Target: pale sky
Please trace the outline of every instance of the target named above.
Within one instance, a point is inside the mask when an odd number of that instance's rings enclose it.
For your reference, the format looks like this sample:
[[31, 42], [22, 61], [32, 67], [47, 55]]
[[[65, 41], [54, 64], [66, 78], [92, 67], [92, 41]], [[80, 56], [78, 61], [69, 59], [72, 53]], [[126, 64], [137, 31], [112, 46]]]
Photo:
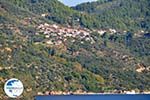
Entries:
[[98, 1], [96, 0], [58, 0], [60, 1], [66, 5], [70, 6], [74, 6], [81, 3], [85, 2]]

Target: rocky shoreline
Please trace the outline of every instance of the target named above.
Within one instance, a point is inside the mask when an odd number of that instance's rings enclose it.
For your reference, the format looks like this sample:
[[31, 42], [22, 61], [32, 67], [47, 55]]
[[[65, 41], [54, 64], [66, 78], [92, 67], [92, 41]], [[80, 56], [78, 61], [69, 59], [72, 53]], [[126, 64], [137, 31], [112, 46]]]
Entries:
[[103, 95], [108, 94], [150, 94], [150, 91], [137, 92], [134, 90], [129, 91], [125, 91], [115, 90], [111, 92], [98, 92], [100, 93], [91, 92], [81, 91], [79, 90], [74, 92], [70, 91], [69, 92], [59, 91], [47, 91], [43, 93], [44, 92], [38, 92], [37, 95], [94, 95], [105, 94]]

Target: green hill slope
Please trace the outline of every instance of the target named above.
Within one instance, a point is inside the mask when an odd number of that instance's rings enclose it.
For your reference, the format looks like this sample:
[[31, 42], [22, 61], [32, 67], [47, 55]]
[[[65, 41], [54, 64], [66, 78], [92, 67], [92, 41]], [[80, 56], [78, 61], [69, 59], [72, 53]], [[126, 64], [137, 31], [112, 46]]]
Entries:
[[[123, 33], [117, 32], [113, 34], [106, 32], [102, 35], [97, 32], [81, 27], [96, 28], [100, 28], [99, 25], [103, 25], [100, 20], [96, 19], [98, 14], [95, 10], [93, 13], [89, 12], [91, 14], [76, 11], [71, 8], [65, 6], [59, 2], [55, 0], [0, 0], [0, 99], [7, 99], [7, 98], [3, 90], [3, 87], [6, 80], [13, 77], [20, 79], [24, 85], [24, 92], [21, 98], [27, 100], [33, 99], [33, 96], [37, 95], [39, 92], [45, 94], [46, 91], [75, 91], [80, 90], [90, 92], [105, 92], [117, 90], [119, 91], [126, 90], [149, 91], [150, 89], [149, 77], [150, 77], [149, 69], [150, 63], [149, 61], [150, 57], [150, 44], [149, 33], [145, 32], [138, 37], [133, 34], [135, 33], [127, 32]], [[57, 27], [59, 27], [52, 32], [50, 30]], [[75, 26], [73, 27], [65, 27], [69, 25]], [[140, 72], [136, 70], [139, 69], [142, 68]], [[106, 10], [110, 9], [105, 6]], [[135, 26], [135, 30], [139, 30]], [[111, 19], [110, 15], [107, 16]], [[75, 36], [73, 34], [79, 34]], [[106, 28], [111, 26], [106, 26]], [[65, 31], [67, 30], [72, 32]]]
[[[98, 22], [91, 16], [87, 14], [83, 14], [72, 9], [68, 7], [56, 0], [18, 0], [20, 1], [16, 0], [5, 0], [12, 3], [19, 7], [23, 8], [35, 14], [37, 14], [41, 16], [42, 14], [46, 14], [45, 15], [44, 17], [49, 20], [53, 21], [60, 24], [75, 26], [80, 26], [80, 25], [84, 27], [96, 27], [94, 26], [99, 27], [94, 24]], [[90, 24], [89, 22], [90, 20]]]
[[76, 10], [86, 12], [91, 14], [91, 15], [95, 14], [93, 15], [97, 16], [97, 19], [100, 23], [101, 27], [105, 27], [104, 28], [108, 27], [117, 29], [132, 30], [141, 30], [139, 29], [145, 30], [149, 30], [150, 28], [149, 22], [150, 20], [150, 7], [149, 9], [150, 1], [148, 0], [98, 0], [100, 1], [89, 3], [85, 3], [75, 6], [77, 7], [72, 7]]

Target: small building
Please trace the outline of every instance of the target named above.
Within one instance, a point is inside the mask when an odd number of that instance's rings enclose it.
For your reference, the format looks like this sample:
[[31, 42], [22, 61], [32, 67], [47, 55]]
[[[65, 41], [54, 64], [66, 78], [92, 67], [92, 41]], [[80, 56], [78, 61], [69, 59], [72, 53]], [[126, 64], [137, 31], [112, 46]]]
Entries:
[[145, 69], [146, 71], [146, 66], [143, 64], [137, 64], [136, 69], [136, 71], [140, 73], [144, 71]]

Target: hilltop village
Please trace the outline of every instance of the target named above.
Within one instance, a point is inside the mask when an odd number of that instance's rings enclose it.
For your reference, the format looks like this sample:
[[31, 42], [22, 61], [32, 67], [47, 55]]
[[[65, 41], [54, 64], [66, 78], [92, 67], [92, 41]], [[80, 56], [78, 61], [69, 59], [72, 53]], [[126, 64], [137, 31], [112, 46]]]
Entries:
[[96, 42], [94, 40], [92, 36], [91, 38], [91, 33], [94, 32], [96, 32], [100, 34], [101, 35], [102, 35], [107, 32], [110, 34], [114, 34], [118, 32], [114, 29], [100, 30], [92, 30], [85, 28], [78, 27], [78, 29], [76, 26], [76, 28], [69, 26], [66, 27], [55, 24], [51, 24], [45, 23], [43, 24], [39, 24], [41, 25], [37, 26], [37, 30], [39, 30], [34, 34], [38, 36], [39, 35], [44, 35], [44, 37], [48, 40], [44, 41], [48, 44], [51, 44], [58, 45], [64, 42], [69, 39], [71, 39], [71, 42], [75, 42], [77, 40], [81, 40], [81, 43], [84, 43], [84, 41], [87, 41], [91, 43], [92, 44]]
[[72, 42], [75, 42], [77, 38], [83, 40], [92, 42], [91, 43], [91, 45], [94, 41], [93, 39], [90, 35], [90, 32], [92, 31], [85, 29], [87, 30], [79, 28], [77, 29], [69, 27], [65, 27], [59, 26], [55, 24], [49, 25], [51, 24], [44, 23], [46, 24], [40, 24], [37, 28], [37, 30], [39, 30], [36, 34], [36, 35], [43, 34], [45, 35], [45, 38], [50, 39], [45, 42], [48, 44], [53, 44], [58, 45], [67, 40], [69, 39], [67, 38], [72, 38]]
[[[39, 25], [38, 24], [37, 29], [38, 30], [35, 34], [35, 35], [39, 35], [43, 34], [47, 40], [46, 41], [47, 44], [51, 44], [58, 45], [64, 42], [69, 39], [71, 39], [71, 42], [75, 42], [77, 40], [81, 40], [81, 43], [84, 43], [84, 41], [88, 41], [92, 44], [96, 42], [94, 41], [93, 37], [91, 37], [91, 33], [95, 32], [101, 35], [104, 35], [102, 34], [107, 33], [111, 35], [116, 34], [122, 34], [120, 35], [126, 34], [127, 31], [118, 31], [114, 29], [95, 29], [91, 30], [86, 28], [76, 27], [75, 28], [70, 26], [64, 27], [66, 26], [61, 26], [56, 24], [52, 24], [44, 23]], [[143, 36], [144, 31], [142, 30], [137, 33], [135, 33], [135, 36], [140, 37], [142, 34]]]

